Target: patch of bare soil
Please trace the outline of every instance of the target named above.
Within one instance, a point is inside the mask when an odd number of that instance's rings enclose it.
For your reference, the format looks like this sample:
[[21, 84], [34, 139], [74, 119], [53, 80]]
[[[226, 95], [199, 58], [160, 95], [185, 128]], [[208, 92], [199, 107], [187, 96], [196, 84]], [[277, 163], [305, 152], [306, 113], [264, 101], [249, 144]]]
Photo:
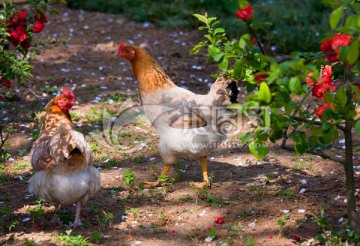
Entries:
[[[32, 114], [41, 112], [46, 104], [60, 88], [69, 87], [73, 89], [79, 103], [72, 110], [76, 129], [84, 133], [91, 145], [95, 159], [95, 164], [100, 170], [102, 178], [102, 189], [83, 209], [82, 227], [72, 231], [71, 235], [81, 235], [94, 245], [167, 245], [296, 245], [306, 242], [322, 232], [316, 222], [320, 209], [324, 209], [326, 217], [335, 225], [340, 225], [346, 210], [344, 175], [341, 165], [312, 155], [298, 156], [294, 153], [283, 150], [276, 144], [270, 145], [270, 153], [264, 161], [258, 161], [242, 147], [239, 139], [230, 139], [227, 145], [215, 151], [208, 158], [208, 170], [212, 174], [213, 188], [204, 190], [197, 190], [188, 184], [192, 181], [202, 181], [201, 167], [196, 160], [180, 159], [168, 175], [178, 180], [156, 189], [146, 190], [137, 189], [142, 181], [155, 180], [163, 167], [157, 150], [158, 136], [138, 107], [137, 84], [127, 63], [114, 55], [120, 42], [148, 45], [150, 51], [177, 84], [198, 93], [206, 94], [212, 81], [211, 75], [217, 68], [207, 63], [204, 55], [190, 56], [189, 51], [201, 38], [200, 32], [158, 28], [148, 23], [133, 23], [118, 15], [80, 11], [76, 11], [61, 7], [59, 16], [50, 16], [43, 39], [50, 35], [55, 39], [72, 38], [66, 45], [51, 45], [33, 62], [34, 76], [28, 85], [34, 94], [23, 88], [18, 92], [19, 100], [13, 108], [0, 113], [5, 117], [14, 117], [9, 144], [6, 148], [13, 156], [2, 168], [0, 178], [0, 208], [9, 208], [11, 212], [2, 211], [3, 230], [0, 234], [0, 242], [5, 245], [21, 245], [35, 243], [39, 245], [62, 245], [65, 240], [66, 223], [73, 220], [74, 207], [56, 209], [50, 204], [44, 203], [41, 209], [37, 198], [28, 193], [26, 181], [31, 177], [32, 173], [28, 155], [32, 144], [36, 137], [37, 121], [32, 118]], [[121, 136], [116, 145], [107, 141], [109, 137], [103, 132], [104, 113], [114, 116], [127, 107], [131, 107], [132, 122], [122, 128]], [[133, 193], [122, 181], [125, 170], [130, 170], [136, 175]], [[60, 226], [50, 221], [56, 212], [65, 225]], [[341, 144], [336, 143], [332, 146], [341, 154]], [[223, 223], [214, 223], [218, 217], [223, 217]], [[215, 230], [216, 237], [212, 239], [208, 235]], [[248, 130], [248, 124], [243, 124], [243, 131]], [[354, 164], [359, 165], [357, 155]]]

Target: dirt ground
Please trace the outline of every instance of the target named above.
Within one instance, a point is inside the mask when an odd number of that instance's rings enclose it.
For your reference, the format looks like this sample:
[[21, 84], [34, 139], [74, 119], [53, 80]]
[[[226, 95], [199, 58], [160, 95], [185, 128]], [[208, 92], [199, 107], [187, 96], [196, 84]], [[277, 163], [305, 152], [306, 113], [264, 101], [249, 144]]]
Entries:
[[[312, 155], [300, 156], [281, 149], [277, 144], [270, 145], [270, 153], [266, 159], [258, 161], [242, 146], [236, 137], [229, 140], [225, 146], [213, 152], [208, 158], [208, 167], [213, 183], [212, 189], [199, 190], [188, 184], [192, 181], [202, 181], [201, 167], [196, 160], [180, 159], [168, 176], [177, 180], [159, 188], [142, 190], [137, 187], [143, 181], [155, 180], [163, 167], [157, 150], [158, 136], [147, 120], [141, 113], [137, 98], [137, 84], [127, 63], [114, 55], [119, 43], [147, 44], [150, 51], [170, 76], [176, 84], [202, 94], [207, 92], [212, 81], [211, 75], [217, 68], [207, 63], [205, 55], [189, 56], [189, 50], [202, 39], [200, 32], [158, 28], [149, 23], [135, 23], [127, 20], [121, 15], [76, 11], [61, 7], [59, 16], [49, 16], [43, 38], [70, 39], [66, 45], [58, 44], [50, 45], [33, 63], [33, 77], [28, 84], [17, 91], [18, 103], [8, 102], [9, 108], [0, 113], [3, 118], [13, 118], [14, 122], [9, 126], [11, 131], [9, 142], [5, 149], [13, 155], [0, 168], [0, 207], [10, 207], [10, 212], [2, 211], [3, 229], [0, 233], [0, 242], [4, 245], [86, 245], [75, 235], [81, 235], [94, 245], [229, 245], [286, 245], [315, 244], [314, 237], [323, 231], [316, 223], [321, 209], [333, 226], [341, 226], [346, 210], [346, 196], [344, 182], [344, 173], [341, 165]], [[67, 223], [73, 219], [74, 207], [62, 208], [58, 211], [50, 204], [42, 202], [27, 192], [27, 181], [32, 174], [29, 158], [29, 150], [38, 133], [38, 121], [32, 117], [43, 110], [45, 104], [63, 87], [72, 88], [79, 103], [73, 107], [72, 114], [77, 130], [84, 133], [91, 144], [96, 164], [101, 173], [103, 187], [82, 210], [83, 226], [72, 231], [70, 236], [66, 237]], [[107, 114], [113, 115], [127, 107], [131, 107], [134, 120], [122, 128], [119, 141], [121, 147], [110, 144], [103, 130]], [[134, 192], [122, 182], [125, 170], [131, 170], [135, 175]], [[338, 155], [342, 155], [342, 139], [331, 146]], [[55, 212], [64, 223], [60, 226], [51, 222]], [[355, 155], [355, 165], [359, 166], [359, 156]], [[244, 123], [242, 131], [248, 130], [249, 126]], [[208, 237], [215, 232], [216, 238]]]

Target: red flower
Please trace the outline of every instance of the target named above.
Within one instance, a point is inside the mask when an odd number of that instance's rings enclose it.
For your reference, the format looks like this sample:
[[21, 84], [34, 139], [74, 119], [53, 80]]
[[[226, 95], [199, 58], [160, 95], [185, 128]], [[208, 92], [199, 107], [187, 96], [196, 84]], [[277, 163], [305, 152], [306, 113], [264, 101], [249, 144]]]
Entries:
[[255, 81], [260, 83], [261, 82], [265, 81], [269, 76], [268, 74], [258, 74], [256, 75], [255, 75], [254, 79]]
[[40, 231], [42, 229], [40, 225], [36, 225], [34, 228], [35, 230]]
[[324, 98], [324, 93], [325, 93], [336, 90], [336, 85], [333, 84], [332, 81], [331, 77], [333, 73], [332, 71], [332, 67], [328, 65], [326, 65], [322, 71], [322, 75], [321, 80], [317, 81], [317, 83], [312, 89], [312, 93], [314, 96], [323, 100]]
[[325, 89], [324, 88], [321, 83], [319, 85], [319, 83], [315, 85], [312, 89], [312, 95], [318, 98], [323, 100], [324, 98]]
[[[326, 108], [330, 108], [330, 104], [327, 103], [327, 104], [320, 105], [318, 109], [316, 111], [316, 115], [319, 116], [317, 117], [321, 119], [323, 113], [325, 109]], [[300, 238], [299, 236], [299, 240], [296, 241], [299, 241], [300, 239]]]
[[224, 223], [223, 217], [219, 217], [217, 218], [216, 218], [215, 222], [216, 224], [220, 224]]
[[19, 22], [26, 21], [27, 13], [26, 11], [22, 11], [24, 12], [19, 12], [18, 15], [18, 20]]
[[334, 51], [338, 54], [340, 47], [348, 46], [350, 44], [351, 40], [351, 36], [347, 34], [337, 34], [333, 37], [332, 41], [331, 46]]
[[36, 22], [35, 22], [33, 30], [34, 33], [38, 33], [42, 31], [44, 27], [44, 23], [39, 21], [38, 21]]
[[15, 29], [15, 30], [18, 34], [18, 38], [19, 42], [21, 42], [25, 40], [27, 36], [25, 31], [26, 27], [25, 25], [19, 25], [21, 26], [17, 26]]
[[313, 86], [314, 82], [314, 79], [313, 81], [312, 76], [314, 76], [314, 73], [313, 72], [309, 72], [306, 78], [306, 82], [308, 86]]
[[252, 7], [249, 2], [248, 2], [246, 7], [240, 7], [240, 9], [235, 13], [236, 17], [245, 21], [251, 19], [252, 17]]
[[270, 239], [270, 240], [274, 238], [272, 237], [274, 236], [270, 235], [266, 238], [269, 239]]
[[326, 55], [327, 60], [332, 63], [340, 60], [339, 59], [339, 58], [337, 54], [335, 53], [331, 54]]
[[296, 241], [300, 241], [301, 240], [300, 236], [296, 235], [294, 237], [295, 242]]
[[27, 40], [25, 41], [20, 44], [22, 48], [27, 49], [28, 49], [32, 46], [31, 45], [30, 41]]
[[[332, 83], [332, 79], [330, 77], [326, 76], [322, 76], [322, 80], [325, 85], [328, 85]], [[319, 81], [318, 83], [320, 83]]]
[[39, 22], [43, 23], [47, 23], [48, 22], [47, 19], [43, 13], [38, 13], [34, 15], [34, 19]]
[[11, 86], [11, 82], [9, 79], [8, 81], [4, 80], [1, 76], [0, 78], [0, 82], [7, 88], [10, 88]]
[[322, 72], [322, 76], [324, 76], [331, 77], [333, 73], [332, 71], [332, 67], [328, 65], [325, 65], [325, 66]]
[[254, 36], [253, 38], [252, 36], [251, 41], [253, 44], [257, 43], [257, 40]]
[[323, 42], [320, 46], [321, 51], [325, 52], [323, 53], [328, 53], [332, 51], [332, 47], [331, 46], [332, 42], [331, 38], [330, 40], [327, 40]]
[[332, 39], [324, 41], [320, 46], [320, 48], [325, 54], [328, 60], [328, 61], [333, 62], [339, 61], [339, 51], [340, 47], [347, 46], [350, 44], [351, 40], [351, 36], [347, 34], [336, 34]]
[[9, 26], [12, 27], [17, 25], [19, 21], [18, 18], [18, 16], [14, 14], [10, 17], [9, 22]]
[[17, 31], [13, 31], [11, 32], [10, 33], [10, 38], [14, 40], [18, 40], [19, 35]]

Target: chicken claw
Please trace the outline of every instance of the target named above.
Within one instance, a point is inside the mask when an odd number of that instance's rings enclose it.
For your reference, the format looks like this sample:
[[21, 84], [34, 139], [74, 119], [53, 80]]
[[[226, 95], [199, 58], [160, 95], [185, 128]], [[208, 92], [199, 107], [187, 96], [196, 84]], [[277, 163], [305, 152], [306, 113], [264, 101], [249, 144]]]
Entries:
[[[149, 189], [154, 188], [159, 186], [164, 182], [160, 180], [160, 177], [157, 181], [153, 182], [144, 182], [144, 186]], [[161, 177], [166, 176], [170, 169], [172, 165], [165, 165], [165, 166], [160, 176]]]
[[156, 180], [158, 181], [150, 182], [146, 182], [148, 181], [144, 182], [144, 184], [145, 188], [150, 189], [157, 187], [159, 187], [161, 184], [160, 180]]
[[211, 187], [212, 186], [212, 182], [210, 181], [208, 182], [204, 181], [202, 182], [191, 182], [190, 185], [196, 187], [194, 188], [203, 189], [207, 187]]
[[76, 208], [75, 219], [72, 225], [73, 228], [76, 228], [82, 225], [80, 217], [81, 206], [81, 202], [79, 200], [76, 204]]

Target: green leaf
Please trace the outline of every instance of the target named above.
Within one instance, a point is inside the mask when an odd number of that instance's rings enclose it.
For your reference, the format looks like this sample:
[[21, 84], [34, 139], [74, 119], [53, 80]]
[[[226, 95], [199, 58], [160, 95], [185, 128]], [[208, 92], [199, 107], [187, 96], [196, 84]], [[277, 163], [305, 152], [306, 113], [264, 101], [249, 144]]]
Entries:
[[191, 55], [194, 55], [198, 53], [201, 49], [203, 47], [206, 45], [204, 41], [202, 41], [200, 42], [194, 46], [190, 52]]
[[352, 41], [346, 54], [346, 58], [349, 64], [353, 64], [358, 60], [359, 54], [359, 43], [357, 39], [353, 40], [355, 41]]
[[214, 58], [215, 61], [219, 61], [224, 55], [222, 51], [214, 45], [209, 45], [208, 48], [208, 52], [210, 56]]
[[210, 228], [212, 229], [208, 230], [208, 236], [213, 239], [215, 238], [217, 233], [215, 229], [214, 228]]
[[243, 60], [239, 59], [241, 60], [236, 61], [233, 67], [234, 71], [234, 75], [235, 79], [239, 80], [243, 79], [244, 75], [244, 64]]
[[294, 148], [296, 152], [296, 153], [301, 154], [305, 153], [307, 150], [308, 146], [306, 140], [306, 134], [304, 133], [302, 133], [300, 134], [294, 138]]
[[335, 97], [337, 101], [338, 104], [342, 107], [346, 106], [347, 98], [344, 85], [342, 86], [338, 89], [337, 89]]
[[248, 141], [252, 137], [250, 132], [246, 132], [245, 134], [242, 134], [237, 137], [240, 138], [243, 145], [245, 145]]
[[259, 90], [257, 94], [258, 95], [258, 99], [266, 103], [269, 103], [271, 100], [271, 95], [270, 90], [268, 86], [265, 82], [262, 82], [260, 85]]
[[300, 79], [298, 77], [294, 77], [290, 79], [289, 83], [289, 87], [290, 91], [294, 93], [295, 94], [299, 94], [301, 93], [303, 88], [301, 84]]
[[357, 120], [354, 127], [355, 127], [355, 132], [358, 134], [360, 134], [360, 119], [358, 120]]
[[253, 154], [255, 158], [259, 160], [265, 157], [268, 153], [268, 149], [266, 145], [262, 142], [257, 140], [258, 141], [253, 141], [248, 145], [249, 149], [249, 151]]
[[340, 6], [340, 7], [336, 9], [331, 13], [330, 18], [330, 27], [333, 29], [335, 29], [337, 26], [342, 16], [343, 10], [344, 10], [343, 6]]
[[219, 34], [220, 33], [224, 33], [225, 31], [225, 29], [223, 28], [216, 28], [213, 33], [213, 35]]
[[219, 69], [222, 70], [226, 70], [228, 67], [228, 59], [224, 57], [223, 58], [218, 65]]
[[204, 24], [208, 24], [208, 21], [206, 17], [202, 15], [198, 14], [193, 14], [194, 18], [195, 17], [200, 21], [206, 23]]

